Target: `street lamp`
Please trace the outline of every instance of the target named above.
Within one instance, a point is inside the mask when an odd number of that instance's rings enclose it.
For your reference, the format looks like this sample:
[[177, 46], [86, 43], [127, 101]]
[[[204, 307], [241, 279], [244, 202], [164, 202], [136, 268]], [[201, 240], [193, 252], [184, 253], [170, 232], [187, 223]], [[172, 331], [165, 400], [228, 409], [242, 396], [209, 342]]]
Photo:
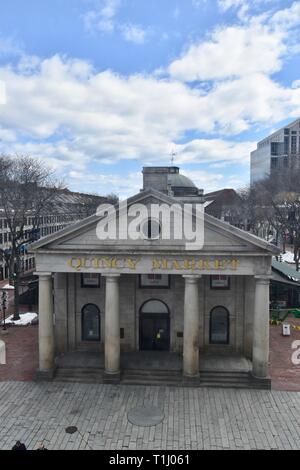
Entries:
[[6, 312], [8, 300], [8, 294], [6, 290], [5, 289], [1, 289], [1, 299], [0, 297], [1, 306], [3, 313], [3, 329], [2, 327], [3, 332], [6, 332], [7, 330], [5, 322]]

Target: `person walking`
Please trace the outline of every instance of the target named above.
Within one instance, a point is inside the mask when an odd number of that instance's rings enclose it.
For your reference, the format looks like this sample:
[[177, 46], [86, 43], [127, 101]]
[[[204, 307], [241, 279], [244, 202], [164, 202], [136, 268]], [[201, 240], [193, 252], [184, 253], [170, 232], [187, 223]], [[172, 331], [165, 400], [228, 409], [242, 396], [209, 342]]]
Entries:
[[48, 450], [47, 447], [46, 449], [43, 443], [40, 443], [37, 449], [35, 450]]
[[12, 450], [27, 450], [25, 444], [24, 444], [19, 441], [17, 441], [15, 445], [12, 448]]

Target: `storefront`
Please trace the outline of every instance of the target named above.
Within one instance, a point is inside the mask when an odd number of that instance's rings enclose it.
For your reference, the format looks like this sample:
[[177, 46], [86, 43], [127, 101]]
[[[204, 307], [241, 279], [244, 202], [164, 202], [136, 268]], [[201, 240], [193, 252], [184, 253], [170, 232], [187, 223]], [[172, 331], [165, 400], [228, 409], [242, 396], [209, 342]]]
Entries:
[[[182, 359], [182, 374], [186, 377], [197, 377], [199, 373], [199, 360], [202, 356], [212, 354], [220, 356], [234, 355], [246, 358], [252, 362], [254, 376], [261, 378], [267, 377], [269, 346], [269, 289], [272, 253], [277, 253], [277, 248], [258, 238], [210, 216], [204, 215], [204, 246], [198, 250], [187, 250], [185, 240], [165, 240], [160, 237], [135, 240], [100, 241], [96, 233], [99, 216], [93, 216], [58, 233], [45, 238], [33, 245], [39, 282], [39, 326], [40, 372], [52, 374], [56, 357], [73, 351], [96, 352], [105, 356], [105, 376], [119, 380], [121, 370], [120, 365], [121, 353], [149, 351], [181, 353]], [[128, 200], [128, 209], [134, 204], [150, 205], [154, 203], [173, 204], [175, 199], [170, 196], [149, 188]]]

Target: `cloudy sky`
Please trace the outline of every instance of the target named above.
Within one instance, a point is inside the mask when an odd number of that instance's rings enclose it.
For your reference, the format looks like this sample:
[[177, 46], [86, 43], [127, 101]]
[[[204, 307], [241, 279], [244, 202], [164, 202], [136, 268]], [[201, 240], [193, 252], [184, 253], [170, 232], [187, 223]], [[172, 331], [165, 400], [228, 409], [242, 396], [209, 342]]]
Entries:
[[33, 155], [43, 159], [58, 171], [72, 190], [104, 194], [115, 192], [123, 197], [138, 192], [142, 184], [141, 171], [142, 165], [169, 165], [172, 151], [176, 152], [175, 163], [201, 187], [208, 191], [224, 187], [241, 187], [249, 183], [249, 153], [256, 147], [256, 142], [275, 129], [300, 116], [300, 1], [259, 0], [27, 0], [1, 1], [0, 16], [0, 153]]

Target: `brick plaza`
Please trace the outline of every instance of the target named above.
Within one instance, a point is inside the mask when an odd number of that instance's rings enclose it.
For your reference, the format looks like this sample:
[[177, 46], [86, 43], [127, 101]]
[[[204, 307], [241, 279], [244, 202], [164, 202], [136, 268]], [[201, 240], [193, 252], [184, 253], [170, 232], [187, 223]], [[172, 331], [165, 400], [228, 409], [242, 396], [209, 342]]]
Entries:
[[[17, 439], [25, 443], [28, 449], [35, 449], [42, 440], [48, 449], [95, 449], [140, 450], [153, 449], [169, 450], [178, 449], [186, 450], [193, 449], [300, 449], [300, 393], [295, 392], [165, 387], [126, 386], [61, 383], [0, 382], [0, 449], [10, 449]], [[165, 417], [162, 423], [152, 427], [138, 427], [128, 423], [127, 414], [133, 408], [149, 404], [164, 408]], [[78, 426], [78, 432], [72, 435], [65, 433], [66, 426]]]

